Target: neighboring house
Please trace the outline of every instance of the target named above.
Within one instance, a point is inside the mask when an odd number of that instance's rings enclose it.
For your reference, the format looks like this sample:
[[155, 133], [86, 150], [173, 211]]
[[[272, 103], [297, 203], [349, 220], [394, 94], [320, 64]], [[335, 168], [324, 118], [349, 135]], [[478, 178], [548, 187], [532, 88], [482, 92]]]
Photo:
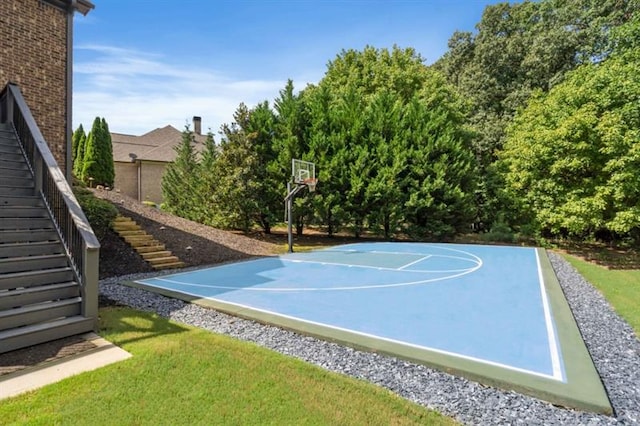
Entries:
[[49, 147], [68, 180], [71, 176], [71, 167], [66, 166], [71, 163], [71, 148], [72, 120], [71, 114], [73, 14], [76, 10], [85, 15], [95, 6], [89, 1], [85, 0], [0, 0], [0, 37], [2, 41], [0, 49], [0, 91], [8, 82], [17, 83]]
[[[177, 156], [176, 147], [182, 142], [182, 132], [169, 125], [151, 131], [143, 135], [138, 136], [116, 133], [111, 133], [115, 174], [114, 190], [140, 201], [149, 201], [159, 204], [163, 201], [161, 185], [162, 178], [169, 163], [173, 162]], [[193, 117], [193, 124], [194, 149], [200, 153], [204, 147], [205, 136], [201, 134], [201, 117]]]

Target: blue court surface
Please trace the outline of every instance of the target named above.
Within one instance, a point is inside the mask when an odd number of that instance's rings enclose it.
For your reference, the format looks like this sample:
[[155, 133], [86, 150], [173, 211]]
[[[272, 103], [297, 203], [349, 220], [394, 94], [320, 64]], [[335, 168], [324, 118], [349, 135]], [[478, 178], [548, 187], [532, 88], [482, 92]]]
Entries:
[[362, 243], [345, 245], [316, 251], [263, 258], [142, 280], [132, 284], [160, 293], [192, 301], [230, 313], [367, 350], [380, 352], [421, 363], [491, 385], [520, 391], [558, 404], [602, 412], [610, 412], [609, 402], [544, 250], [532, 248], [473, 245], [410, 243]]

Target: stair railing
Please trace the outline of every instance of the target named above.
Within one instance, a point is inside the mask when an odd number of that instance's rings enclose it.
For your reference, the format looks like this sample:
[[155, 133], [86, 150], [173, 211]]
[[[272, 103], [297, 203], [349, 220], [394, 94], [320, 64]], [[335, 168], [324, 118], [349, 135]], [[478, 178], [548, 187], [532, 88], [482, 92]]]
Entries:
[[52, 154], [33, 117], [18, 86], [9, 82], [0, 95], [0, 118], [12, 125], [18, 136], [19, 141], [25, 153], [35, 180], [36, 191], [41, 194], [55, 223], [81, 287], [82, 303], [82, 315], [87, 318], [93, 318], [97, 328], [98, 308], [98, 266], [100, 245], [70, 186]]

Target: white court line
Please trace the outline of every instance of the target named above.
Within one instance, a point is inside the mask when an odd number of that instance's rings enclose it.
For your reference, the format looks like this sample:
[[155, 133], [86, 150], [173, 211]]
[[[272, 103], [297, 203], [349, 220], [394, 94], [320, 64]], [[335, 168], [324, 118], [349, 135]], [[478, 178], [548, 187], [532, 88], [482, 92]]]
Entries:
[[428, 255], [421, 258], [419, 259], [404, 265], [402, 267], [398, 268], [398, 270], [402, 270], [412, 265], [416, 264], [432, 257], [432, 255]]
[[554, 324], [551, 317], [551, 312], [542, 274], [542, 270], [538, 253], [538, 250], [533, 250], [535, 251], [538, 270], [538, 277], [540, 285], [541, 294], [548, 339], [553, 372], [553, 376], [563, 381], [565, 380], [562, 369], [558, 344]]
[[[252, 311], [264, 313], [278, 317], [327, 328], [350, 333], [366, 337], [389, 342], [405, 346], [433, 352], [453, 357], [472, 361], [502, 368], [513, 371], [555, 380], [560, 380], [556, 376], [516, 367], [493, 361], [448, 351], [406, 342], [357, 331], [341, 327], [304, 319], [268, 310], [256, 308], [251, 306], [219, 299], [212, 297], [204, 297], [207, 299], [218, 301]], [[181, 293], [197, 297], [203, 297], [202, 295], [188, 292]]]
[[389, 288], [409, 286], [423, 284], [456, 278], [473, 272], [480, 268], [482, 264], [475, 267], [464, 270], [456, 274], [416, 281], [386, 284], [370, 284], [349, 286], [337, 287], [300, 287], [294, 288], [252, 287], [223, 286], [208, 284], [196, 284], [187, 282], [183, 282], [164, 278], [153, 278], [136, 281], [146, 285], [145, 281], [150, 281], [155, 280], [170, 283], [193, 287], [198, 287], [227, 290], [252, 291], [274, 292], [313, 291], [336, 291], [359, 290], [383, 288]]
[[[377, 270], [392, 271], [397, 272], [401, 270], [406, 273], [454, 273], [467, 271], [472, 268], [468, 268], [445, 270], [402, 270], [402, 268], [393, 268], [351, 264], [347, 263], [329, 262], [317, 260], [289, 259], [284, 258], [280, 260], [295, 263], [300, 263], [324, 265], [335, 266], [341, 266], [353, 268], [373, 269]], [[424, 259], [419, 259], [417, 262]], [[473, 262], [477, 265], [479, 263]], [[416, 262], [411, 262], [412, 264]], [[402, 267], [408, 266], [406, 265]]]

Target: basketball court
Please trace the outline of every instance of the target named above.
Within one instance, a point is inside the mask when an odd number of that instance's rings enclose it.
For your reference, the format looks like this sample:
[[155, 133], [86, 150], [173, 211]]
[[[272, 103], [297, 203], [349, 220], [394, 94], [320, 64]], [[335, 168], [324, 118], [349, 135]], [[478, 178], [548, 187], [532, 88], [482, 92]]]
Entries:
[[559, 405], [611, 414], [609, 401], [544, 250], [532, 248], [472, 245], [412, 243], [360, 243], [309, 252], [263, 258], [137, 281], [131, 285], [214, 308], [235, 315], [274, 325], [368, 351], [379, 352], [426, 365], [488, 385], [519, 391]]

